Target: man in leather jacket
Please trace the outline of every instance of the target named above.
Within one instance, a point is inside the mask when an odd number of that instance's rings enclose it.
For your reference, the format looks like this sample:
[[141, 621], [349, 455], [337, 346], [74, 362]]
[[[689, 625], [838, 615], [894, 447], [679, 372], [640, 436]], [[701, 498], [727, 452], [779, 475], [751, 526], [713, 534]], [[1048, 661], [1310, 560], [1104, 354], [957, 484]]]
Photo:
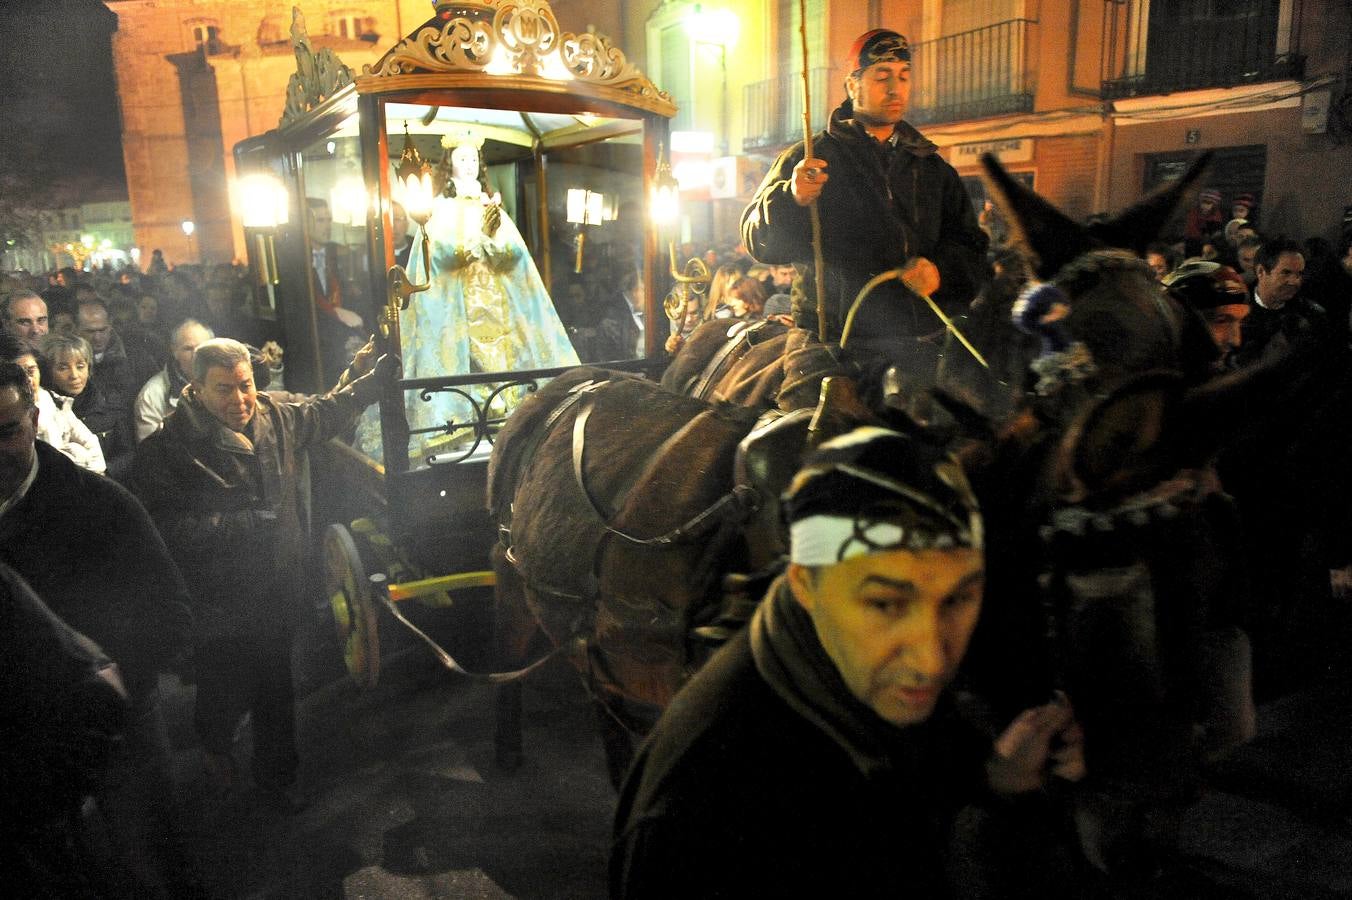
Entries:
[[[934, 263], [941, 279], [934, 298], [952, 314], [966, 307], [985, 279], [985, 253], [988, 243], [956, 171], [938, 154], [938, 148], [904, 120], [911, 91], [911, 53], [905, 38], [892, 30], [872, 30], [856, 40], [848, 59], [847, 100], [832, 113], [827, 129], [814, 137], [814, 158], [806, 159], [801, 142], [782, 153], [742, 215], [742, 237], [753, 258], [768, 264], [794, 263], [804, 275], [794, 290], [794, 315], [799, 326], [817, 330], [809, 205], [816, 202], [820, 214], [828, 311], [827, 338], [838, 337], [851, 302], [870, 277], [924, 259]], [[943, 326], [925, 304], [894, 281], [880, 288], [861, 314], [869, 320], [866, 332], [904, 340], [940, 331]]]
[[196, 666], [198, 685], [195, 723], [204, 748], [208, 774], [222, 790], [234, 786], [234, 763], [230, 754], [235, 732], [245, 712], [252, 712], [254, 739], [253, 777], [264, 803], [287, 811], [297, 806], [293, 788], [298, 761], [295, 745], [291, 647], [305, 590], [305, 539], [300, 498], [300, 459], [305, 450], [348, 429], [360, 411], [378, 398], [381, 380], [397, 371], [397, 360], [383, 356], [373, 371], [328, 394], [293, 402], [256, 390], [248, 346], [219, 337], [202, 343], [193, 354], [193, 377], [178, 406], [136, 450], [133, 483], [187, 579], [197, 623]]

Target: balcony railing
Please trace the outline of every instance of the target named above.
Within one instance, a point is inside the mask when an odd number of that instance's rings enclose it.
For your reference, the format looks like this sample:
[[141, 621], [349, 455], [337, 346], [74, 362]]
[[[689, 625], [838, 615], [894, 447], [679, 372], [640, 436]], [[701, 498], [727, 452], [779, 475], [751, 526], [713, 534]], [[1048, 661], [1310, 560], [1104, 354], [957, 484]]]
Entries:
[[936, 123], [1030, 111], [1033, 107], [1034, 80], [1026, 64], [1028, 29], [1036, 20], [1014, 19], [917, 44], [913, 49], [913, 81], [911, 109], [906, 118], [914, 124]]
[[[784, 72], [779, 77], [745, 85], [745, 123], [743, 146], [744, 151], [775, 149], [803, 139], [803, 111], [802, 78], [800, 71]], [[823, 67], [809, 70], [809, 83], [813, 104], [812, 128], [814, 132], [824, 128], [830, 111], [827, 107], [826, 101], [830, 69]]]
[[1304, 77], [1304, 57], [1298, 52], [1302, 0], [1284, 0], [1290, 9], [1290, 20], [1282, 21], [1283, 0], [1237, 0], [1223, 4], [1206, 0], [1106, 0], [1104, 10], [1102, 96], [1109, 99], [1209, 88], [1220, 88], [1267, 81]]

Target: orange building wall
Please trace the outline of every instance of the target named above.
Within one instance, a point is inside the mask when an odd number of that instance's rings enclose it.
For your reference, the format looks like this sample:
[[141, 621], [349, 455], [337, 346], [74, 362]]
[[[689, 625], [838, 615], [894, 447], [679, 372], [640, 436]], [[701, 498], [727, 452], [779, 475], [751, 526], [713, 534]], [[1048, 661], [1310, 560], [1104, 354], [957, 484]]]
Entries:
[[1036, 179], [1035, 184], [1037, 191], [1057, 205], [1061, 210], [1074, 219], [1083, 220], [1096, 211], [1094, 201], [1099, 141], [1098, 135], [1037, 138], [1035, 154]]
[[[113, 49], [122, 121], [128, 191], [138, 246], [147, 260], [153, 248], [162, 248], [170, 262], [226, 261], [244, 254], [242, 231], [230, 214], [228, 191], [234, 142], [276, 126], [284, 105], [285, 86], [296, 65], [290, 43], [259, 44], [263, 31], [289, 41], [292, 4], [266, 0], [105, 0], [109, 9], [119, 17]], [[298, 0], [315, 47], [331, 46], [355, 73], [432, 15], [427, 0], [388, 0], [355, 4], [349, 0]], [[354, 10], [374, 20], [379, 40], [372, 42], [327, 36], [329, 12]], [[192, 23], [206, 19], [218, 25], [220, 52], [203, 56], [194, 41]], [[185, 237], [180, 224], [189, 219], [198, 227], [191, 240]], [[190, 135], [189, 121], [195, 118], [208, 124]], [[182, 71], [194, 71], [186, 98]]]

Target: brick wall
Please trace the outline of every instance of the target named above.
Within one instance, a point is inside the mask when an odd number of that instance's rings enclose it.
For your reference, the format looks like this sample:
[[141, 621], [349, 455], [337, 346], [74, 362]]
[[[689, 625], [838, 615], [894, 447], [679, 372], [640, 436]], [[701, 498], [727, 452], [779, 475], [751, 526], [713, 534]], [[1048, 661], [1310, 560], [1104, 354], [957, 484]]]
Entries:
[[1094, 135], [1037, 138], [1035, 189], [1071, 217], [1080, 221], [1098, 210], [1093, 209], [1099, 137]]

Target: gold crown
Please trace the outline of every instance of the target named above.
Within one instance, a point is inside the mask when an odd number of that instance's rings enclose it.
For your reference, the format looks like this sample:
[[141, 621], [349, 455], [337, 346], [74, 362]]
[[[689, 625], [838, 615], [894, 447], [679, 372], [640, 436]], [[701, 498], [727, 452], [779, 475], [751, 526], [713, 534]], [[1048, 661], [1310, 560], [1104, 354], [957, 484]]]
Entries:
[[461, 145], [470, 144], [481, 150], [483, 146], [485, 139], [483, 134], [472, 128], [461, 126], [452, 129], [441, 137], [441, 147], [448, 149], [452, 149]]

